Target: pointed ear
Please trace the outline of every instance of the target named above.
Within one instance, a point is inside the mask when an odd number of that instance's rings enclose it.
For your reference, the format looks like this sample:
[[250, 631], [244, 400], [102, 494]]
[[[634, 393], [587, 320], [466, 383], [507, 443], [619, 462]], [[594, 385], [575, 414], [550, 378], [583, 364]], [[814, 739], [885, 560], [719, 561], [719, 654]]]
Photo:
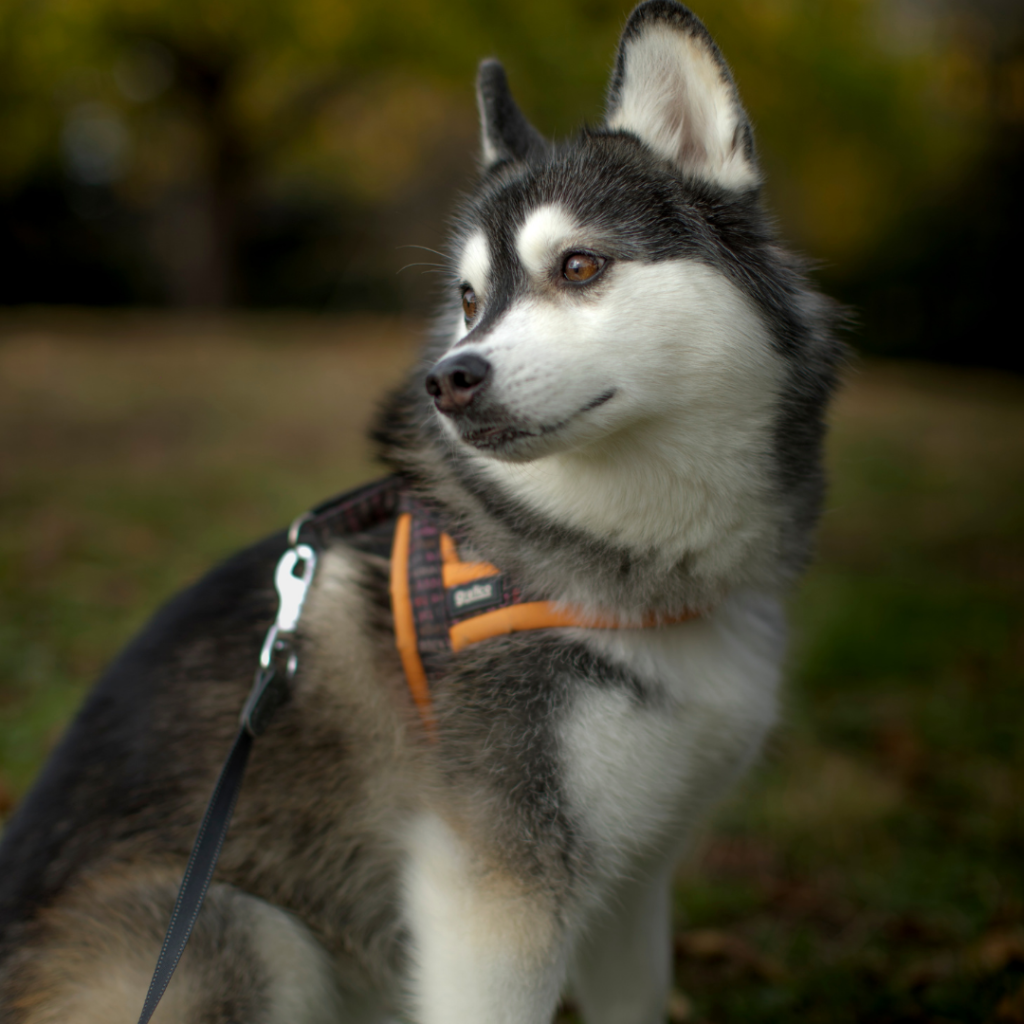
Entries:
[[742, 107], [728, 66], [702, 23], [689, 10], [672, 0], [647, 0], [634, 10], [623, 33], [610, 86], [606, 127], [635, 134], [658, 155], [672, 162], [684, 174], [709, 181], [728, 189], [745, 190], [760, 184], [749, 121]]
[[529, 123], [516, 104], [511, 94], [503, 66], [497, 60], [486, 60], [480, 64], [477, 79], [477, 98], [481, 123], [482, 158], [485, 169], [504, 161], [525, 160], [536, 155], [542, 155], [547, 149], [547, 142]]

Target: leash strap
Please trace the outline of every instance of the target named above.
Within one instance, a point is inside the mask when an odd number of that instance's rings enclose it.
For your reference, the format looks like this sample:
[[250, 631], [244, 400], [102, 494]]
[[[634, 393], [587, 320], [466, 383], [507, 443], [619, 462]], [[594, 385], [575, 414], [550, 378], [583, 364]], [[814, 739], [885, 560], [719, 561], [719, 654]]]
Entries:
[[265, 730], [275, 712], [288, 698], [291, 681], [297, 669], [298, 659], [294, 643], [294, 632], [315, 573], [317, 555], [311, 546], [294, 540], [278, 562], [275, 572], [275, 583], [278, 595], [278, 613], [265, 638], [252, 688], [240, 716], [241, 725], [215, 785], [192, 849], [138, 1024], [148, 1023], [173, 975], [187, 944], [211, 882], [242, 784], [253, 740]]
[[233, 815], [254, 738], [263, 733], [276, 710], [287, 701], [298, 664], [295, 634], [305, 599], [315, 574], [318, 554], [312, 544], [325, 545], [331, 534], [356, 533], [379, 526], [395, 513], [401, 482], [397, 477], [388, 477], [323, 503], [293, 522], [288, 534], [289, 545], [276, 566], [275, 577], [279, 611], [264, 640], [252, 689], [241, 713], [241, 726], [215, 785], [195, 840], [138, 1023], [148, 1024], [173, 975], [188, 942], [209, 887]]
[[218, 779], [198, 832], [174, 907], [169, 925], [138, 1023], [148, 1024], [181, 958], [209, 887], [239, 793], [254, 736], [244, 726], [239, 731]]

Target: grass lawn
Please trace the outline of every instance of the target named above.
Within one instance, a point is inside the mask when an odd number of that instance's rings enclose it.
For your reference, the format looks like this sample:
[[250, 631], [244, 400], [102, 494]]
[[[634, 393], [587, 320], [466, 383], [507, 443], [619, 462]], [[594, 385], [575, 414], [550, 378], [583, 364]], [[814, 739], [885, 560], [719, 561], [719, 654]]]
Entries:
[[[1024, 656], [1024, 379], [916, 365], [869, 363], [855, 367], [836, 406], [830, 452], [833, 483], [816, 566], [793, 601], [794, 638], [786, 715], [759, 770], [722, 812], [678, 877], [677, 988], [672, 1018], [697, 1022], [1024, 1022]], [[361, 432], [379, 394], [399, 377], [415, 348], [416, 324], [378, 319], [97, 317], [83, 315], [0, 319], [0, 815], [14, 807], [95, 674], [165, 598], [227, 552], [285, 523], [310, 503], [374, 475]]]

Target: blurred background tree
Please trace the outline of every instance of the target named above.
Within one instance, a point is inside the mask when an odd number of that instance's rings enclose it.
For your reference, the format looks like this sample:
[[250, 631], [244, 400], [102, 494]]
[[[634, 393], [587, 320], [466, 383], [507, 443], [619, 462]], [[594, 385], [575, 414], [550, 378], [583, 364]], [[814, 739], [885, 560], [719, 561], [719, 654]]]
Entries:
[[[601, 0], [583, 4], [394, 0], [387, 4], [334, 0], [7, 0], [0, 11], [0, 237], [6, 268], [0, 279], [0, 304], [230, 306], [421, 311], [430, 304], [429, 272], [403, 265], [436, 260], [407, 244], [441, 248], [453, 191], [472, 173], [476, 132], [471, 83], [478, 58], [495, 54], [505, 62], [519, 100], [540, 129], [557, 136], [601, 115], [604, 87], [618, 32], [631, 4]], [[1009, 304], [1022, 269], [1017, 236], [1022, 219], [1019, 181], [1024, 160], [1024, 4], [1011, 0], [705, 0], [696, 6], [730, 61], [758, 131], [771, 200], [787, 237], [817, 261], [824, 286], [854, 307], [860, 345], [872, 352], [1024, 369], [1019, 346], [1008, 343]]]

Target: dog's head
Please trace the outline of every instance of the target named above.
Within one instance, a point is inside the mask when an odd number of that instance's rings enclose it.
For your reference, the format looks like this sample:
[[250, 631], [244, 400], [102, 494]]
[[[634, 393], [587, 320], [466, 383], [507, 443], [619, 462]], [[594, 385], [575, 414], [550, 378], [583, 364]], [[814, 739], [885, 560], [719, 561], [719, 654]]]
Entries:
[[[751, 519], [778, 521], [782, 495], [802, 492], [803, 519], [815, 518], [821, 412], [839, 350], [828, 337], [827, 306], [806, 284], [796, 262], [778, 247], [760, 204], [760, 176], [749, 123], [727, 65], [700, 20], [673, 0], [648, 0], [633, 11], [621, 39], [603, 124], [566, 143], [550, 144], [529, 124], [510, 94], [503, 68], [492, 60], [481, 65], [478, 81], [483, 166], [479, 185], [460, 213], [454, 244], [450, 316], [444, 321], [442, 351], [424, 378], [443, 432], [478, 477], [514, 487], [517, 493], [574, 523], [634, 545], [666, 544], [665, 518], [677, 514], [681, 547], [693, 548], [693, 525], [701, 518], [708, 532]], [[644, 477], [678, 479], [683, 497], [671, 508], [625, 518], [610, 508], [634, 502]]]
[[638, 7], [625, 29], [610, 90], [606, 124], [564, 147], [550, 146], [525, 119], [510, 94], [502, 67], [492, 60], [481, 65], [478, 83], [484, 174], [478, 194], [463, 215], [458, 247], [456, 288], [462, 312], [447, 354], [430, 372], [425, 384], [453, 437], [498, 459], [525, 460], [599, 440], [635, 420], [679, 413], [687, 395], [707, 399], [707, 372], [727, 367], [731, 402], [752, 400], [778, 376], [756, 312], [719, 266], [726, 241], [704, 215], [704, 206], [750, 205], [759, 181], [749, 125], [724, 62], [700, 22], [678, 5], [657, 0]]

